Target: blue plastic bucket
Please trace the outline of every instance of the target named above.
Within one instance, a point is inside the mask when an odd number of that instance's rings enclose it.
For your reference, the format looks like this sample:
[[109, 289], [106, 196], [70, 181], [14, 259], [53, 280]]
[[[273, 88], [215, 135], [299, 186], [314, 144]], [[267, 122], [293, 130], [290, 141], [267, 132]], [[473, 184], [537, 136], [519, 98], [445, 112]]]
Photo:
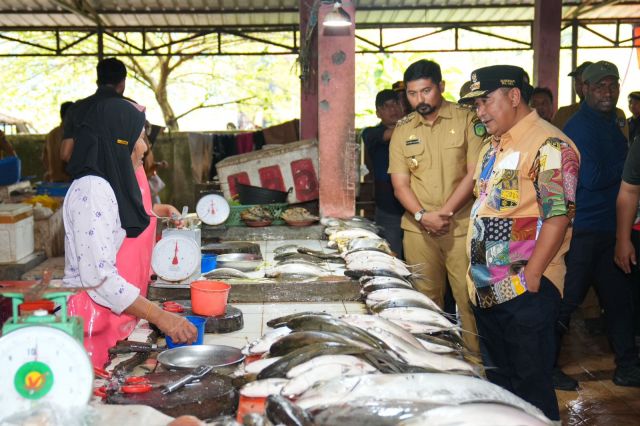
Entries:
[[203, 254], [201, 260], [201, 273], [203, 274], [211, 271], [217, 268], [217, 255], [215, 254]]
[[[205, 328], [206, 318], [201, 317], [197, 316], [185, 316], [185, 318], [191, 322], [196, 327], [198, 332], [198, 336], [196, 340], [192, 345], [202, 345], [203, 341]], [[168, 348], [172, 348], [182, 346], [188, 346], [185, 344], [175, 344], [169, 336], [165, 336], [165, 340]]]

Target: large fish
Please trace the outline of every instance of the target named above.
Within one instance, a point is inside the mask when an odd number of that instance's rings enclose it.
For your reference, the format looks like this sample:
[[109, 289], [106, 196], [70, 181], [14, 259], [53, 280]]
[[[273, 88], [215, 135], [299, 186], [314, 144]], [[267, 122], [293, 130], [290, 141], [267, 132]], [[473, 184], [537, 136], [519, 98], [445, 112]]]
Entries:
[[337, 333], [351, 339], [362, 343], [373, 348], [384, 350], [388, 348], [385, 343], [369, 333], [357, 327], [352, 326], [345, 322], [337, 318], [332, 317], [307, 315], [294, 318], [286, 323], [287, 326], [293, 330], [322, 331]]
[[268, 419], [276, 425], [282, 424], [288, 426], [313, 426], [313, 422], [310, 416], [302, 409], [280, 395], [270, 395], [267, 399], [265, 409]]
[[324, 355], [351, 354], [359, 354], [367, 352], [369, 350], [364, 348], [332, 342], [326, 342], [324, 343], [315, 343], [291, 352], [284, 356], [279, 360], [263, 369], [256, 377], [260, 380], [270, 378], [285, 377], [288, 370], [313, 358]]
[[290, 321], [295, 318], [306, 316], [322, 316], [330, 318], [333, 317], [331, 314], [325, 312], [311, 311], [305, 311], [303, 312], [299, 312], [278, 317], [272, 319], [267, 322], [267, 326], [274, 328], [284, 327]]
[[231, 278], [246, 279], [250, 279], [250, 277], [245, 273], [237, 269], [233, 268], [218, 268], [206, 273], [202, 276], [208, 279], [227, 279]]
[[263, 369], [272, 364], [278, 361], [282, 357], [274, 356], [275, 357], [264, 358], [254, 361], [248, 364], [244, 367], [244, 371], [249, 374], [259, 374]]
[[395, 374], [367, 375], [355, 377], [338, 378], [316, 385], [301, 395], [297, 402], [300, 407], [307, 409], [314, 407], [343, 404], [364, 399], [397, 399], [400, 395], [403, 400], [445, 404], [459, 404], [473, 402], [494, 402], [507, 404], [521, 409], [542, 421], [549, 421], [540, 410], [512, 393], [488, 381], [473, 377], [458, 375], [435, 373], [422, 373], [418, 374]]
[[288, 379], [282, 378], [268, 378], [246, 383], [240, 390], [241, 394], [247, 397], [265, 397], [272, 394], [279, 394], [283, 386], [288, 383]]
[[298, 252], [302, 254], [306, 254], [326, 260], [332, 262], [340, 262], [340, 263], [344, 261], [339, 253], [334, 251], [328, 253], [323, 251], [319, 251], [307, 248], [308, 247], [298, 247]]
[[293, 398], [299, 395], [317, 383], [329, 380], [335, 377], [357, 376], [365, 374], [374, 373], [378, 371], [372, 366], [366, 363], [362, 363], [357, 366], [353, 366], [340, 364], [328, 364], [317, 367], [307, 371], [293, 378], [282, 388], [280, 393], [288, 398]]
[[379, 328], [387, 331], [406, 341], [417, 349], [423, 349], [424, 347], [413, 335], [394, 323], [379, 316], [360, 314], [348, 314], [340, 316], [340, 319], [350, 324], [360, 328], [370, 333], [374, 328]]
[[443, 406], [426, 411], [421, 414], [398, 423], [399, 426], [420, 426], [424, 425], [435, 426], [516, 426], [548, 426], [554, 424], [548, 419], [533, 415], [520, 408], [498, 403], [481, 403], [475, 403], [463, 404], [455, 406]]
[[407, 300], [414, 300], [419, 301], [430, 307], [432, 311], [443, 314], [444, 312], [432, 299], [417, 290], [411, 289], [384, 289], [377, 291], [371, 292], [367, 294], [367, 301], [372, 305], [379, 302], [402, 299]]
[[[403, 420], [409, 419], [431, 409], [440, 407], [442, 405], [418, 401], [405, 401], [401, 399], [392, 399], [388, 400], [380, 399], [350, 401], [347, 403], [322, 407], [314, 407], [311, 411], [314, 422], [317, 426], [333, 426], [338, 425], [361, 426], [394, 426]], [[454, 422], [452, 426], [457, 425]], [[401, 398], [400, 394], [397, 398]]]
[[272, 344], [268, 352], [273, 356], [281, 356], [303, 347], [316, 343], [332, 342], [341, 343], [348, 345], [358, 346], [367, 349], [373, 349], [373, 347], [360, 341], [353, 340], [341, 334], [323, 331], [296, 331], [281, 338]]
[[342, 365], [356, 368], [365, 366], [366, 362], [356, 356], [350, 355], [325, 355], [316, 357], [304, 363], [298, 365], [289, 370], [286, 374], [287, 378], [291, 379], [310, 370], [327, 365]]
[[391, 307], [380, 311], [376, 314], [389, 320], [409, 321], [428, 324], [438, 326], [444, 330], [457, 327], [456, 325], [452, 323], [444, 316], [438, 312], [432, 310], [419, 307]]
[[244, 355], [252, 355], [263, 354], [267, 352], [273, 343], [282, 337], [292, 332], [292, 330], [287, 327], [283, 325], [268, 332], [263, 335], [259, 338], [253, 341], [248, 344], [241, 350]]
[[331, 272], [321, 266], [307, 263], [289, 263], [287, 264], [279, 264], [267, 270], [265, 276], [269, 278], [288, 279], [308, 279], [331, 275]]

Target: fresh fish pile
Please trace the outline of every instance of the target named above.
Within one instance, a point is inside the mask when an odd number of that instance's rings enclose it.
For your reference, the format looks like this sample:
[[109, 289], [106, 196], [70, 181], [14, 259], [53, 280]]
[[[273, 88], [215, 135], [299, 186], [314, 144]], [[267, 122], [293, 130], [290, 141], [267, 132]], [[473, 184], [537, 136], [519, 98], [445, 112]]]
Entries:
[[[252, 380], [241, 389], [242, 395], [267, 397], [265, 422], [289, 425], [423, 425], [501, 425], [512, 424], [536, 426], [551, 424], [541, 411], [513, 394], [481, 378], [478, 355], [467, 351], [460, 336], [461, 330], [454, 318], [447, 314], [431, 299], [414, 288], [412, 279], [420, 275], [420, 265], [408, 265], [393, 255], [386, 241], [378, 236], [378, 228], [369, 221], [357, 218], [346, 219], [321, 218], [330, 244], [337, 252], [327, 253], [294, 246], [284, 246], [277, 249], [274, 258], [278, 262], [267, 274], [275, 278], [314, 278], [328, 272], [327, 263], [344, 262], [345, 275], [359, 279], [362, 298], [370, 314], [333, 315], [321, 312], [301, 312], [272, 319], [266, 324], [273, 329], [243, 349], [244, 354], [262, 357], [245, 367], [245, 380]], [[260, 418], [253, 418], [250, 424], [259, 424]]]

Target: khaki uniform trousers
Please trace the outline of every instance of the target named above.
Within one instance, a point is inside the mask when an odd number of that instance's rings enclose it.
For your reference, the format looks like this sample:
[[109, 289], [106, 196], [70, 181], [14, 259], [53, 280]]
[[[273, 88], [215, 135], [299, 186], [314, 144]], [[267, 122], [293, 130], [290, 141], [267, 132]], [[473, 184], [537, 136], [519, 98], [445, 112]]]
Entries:
[[403, 242], [405, 259], [409, 265], [419, 265], [423, 268], [418, 270], [422, 279], [414, 279], [414, 284], [417, 290], [429, 297], [442, 308], [444, 307], [444, 298], [446, 290], [446, 279], [448, 278], [461, 320], [463, 330], [462, 337], [468, 350], [479, 353], [479, 344], [475, 319], [470, 303], [466, 277], [469, 264], [466, 248], [467, 235], [455, 236], [449, 234], [435, 239], [424, 232], [418, 233], [405, 230]]

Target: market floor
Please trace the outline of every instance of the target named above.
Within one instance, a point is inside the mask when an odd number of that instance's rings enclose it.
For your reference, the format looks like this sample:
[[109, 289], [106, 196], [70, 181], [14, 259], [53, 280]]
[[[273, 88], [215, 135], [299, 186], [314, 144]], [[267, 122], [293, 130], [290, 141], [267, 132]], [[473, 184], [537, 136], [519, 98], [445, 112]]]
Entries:
[[613, 384], [612, 379], [615, 367], [612, 354], [605, 335], [592, 336], [588, 333], [582, 320], [578, 319], [573, 321], [570, 333], [566, 336], [561, 353], [560, 364], [563, 371], [579, 381], [580, 385], [578, 392], [556, 391], [560, 408], [563, 425], [574, 426], [600, 425], [613, 426], [640, 425], [640, 388], [619, 387]]

